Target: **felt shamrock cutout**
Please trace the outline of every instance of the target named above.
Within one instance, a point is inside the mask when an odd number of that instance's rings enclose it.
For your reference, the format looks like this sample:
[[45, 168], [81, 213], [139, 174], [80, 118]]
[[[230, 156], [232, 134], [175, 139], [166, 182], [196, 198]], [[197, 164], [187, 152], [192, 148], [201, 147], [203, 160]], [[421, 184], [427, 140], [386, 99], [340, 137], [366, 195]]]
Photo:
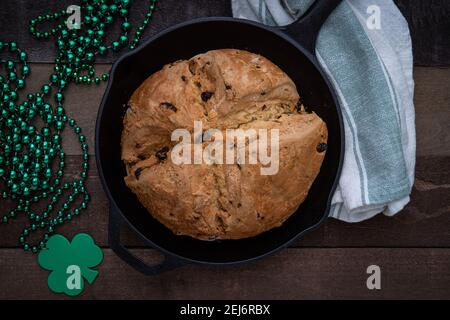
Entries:
[[84, 279], [91, 285], [96, 278], [99, 272], [91, 269], [101, 263], [103, 259], [103, 253], [100, 247], [96, 245], [90, 234], [80, 233], [75, 236], [70, 243], [64, 236], [58, 234], [53, 236], [47, 241], [46, 248], [41, 251], [38, 257], [38, 263], [44, 269], [52, 271], [48, 278], [48, 285], [50, 289], [56, 293], [64, 293], [70, 296], [75, 296], [81, 293], [84, 288]]

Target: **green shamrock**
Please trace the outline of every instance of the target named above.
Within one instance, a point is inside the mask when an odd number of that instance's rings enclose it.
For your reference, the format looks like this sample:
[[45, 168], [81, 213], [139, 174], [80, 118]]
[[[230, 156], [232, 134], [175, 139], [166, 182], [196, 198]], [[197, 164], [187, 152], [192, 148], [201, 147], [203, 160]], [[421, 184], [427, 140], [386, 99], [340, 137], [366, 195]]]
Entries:
[[90, 235], [83, 233], [77, 234], [70, 243], [66, 237], [58, 234], [54, 235], [47, 241], [46, 248], [41, 251], [38, 257], [38, 263], [44, 269], [52, 271], [48, 278], [48, 285], [50, 289], [56, 293], [64, 293], [70, 296], [75, 296], [81, 293], [84, 288], [84, 282], [83, 277], [91, 285], [98, 275], [98, 271], [90, 269], [101, 263], [103, 259], [103, 253], [100, 247], [96, 245], [94, 241]]

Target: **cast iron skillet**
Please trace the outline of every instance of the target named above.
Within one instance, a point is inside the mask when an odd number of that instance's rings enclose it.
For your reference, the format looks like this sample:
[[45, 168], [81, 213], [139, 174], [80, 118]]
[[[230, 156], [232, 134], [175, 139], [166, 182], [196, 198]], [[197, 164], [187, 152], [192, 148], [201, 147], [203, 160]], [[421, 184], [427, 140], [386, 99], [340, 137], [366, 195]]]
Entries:
[[[335, 92], [318, 64], [314, 51], [316, 39], [321, 26], [341, 0], [317, 0], [300, 20], [288, 26], [276, 29], [253, 22], [225, 17], [203, 18], [176, 25], [160, 33], [135, 50], [121, 57], [113, 66], [108, 85], [99, 110], [96, 126], [96, 148], [97, 166], [103, 186], [110, 202], [109, 243], [115, 253], [133, 267], [145, 274], [154, 275], [188, 263], [225, 265], [251, 261], [268, 255], [287, 246], [295, 240], [315, 228], [326, 219], [329, 213], [331, 197], [335, 189], [342, 165], [344, 140], [341, 114]], [[186, 59], [209, 50], [223, 48], [237, 48], [260, 54], [271, 60], [290, 76], [295, 83], [305, 105], [311, 108], [327, 123], [329, 134], [327, 153], [318, 176], [314, 182], [305, 201], [293, 215], [280, 227], [251, 238], [239, 240], [203, 241], [184, 236], [177, 236], [151, 216], [124, 183], [125, 168], [121, 160], [120, 142], [125, 105], [134, 91], [146, 78], [166, 64], [181, 59]], [[123, 224], [130, 226], [146, 244], [160, 250], [164, 255], [164, 261], [155, 265], [148, 265], [133, 255], [120, 241], [120, 229]]]

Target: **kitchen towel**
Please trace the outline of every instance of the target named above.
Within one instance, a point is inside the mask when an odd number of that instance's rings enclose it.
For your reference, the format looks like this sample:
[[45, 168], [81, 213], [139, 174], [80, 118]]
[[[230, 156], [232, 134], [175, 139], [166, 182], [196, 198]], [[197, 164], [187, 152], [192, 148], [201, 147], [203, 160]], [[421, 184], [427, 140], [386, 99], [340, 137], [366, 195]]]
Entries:
[[[345, 153], [343, 167], [337, 190], [333, 196], [330, 217], [349, 222], [358, 222], [372, 217], [379, 213], [391, 216], [400, 211], [408, 202], [414, 179], [415, 155], [415, 132], [413, 96], [414, 86], [412, 74], [412, 44], [407, 23], [394, 3], [390, 0], [343, 0], [323, 25], [316, 43], [316, 54], [321, 65], [329, 77], [338, 95], [344, 119], [345, 139]], [[304, 13], [314, 0], [232, 0], [233, 15], [237, 18], [249, 19], [270, 25], [286, 25], [291, 23]], [[373, 19], [379, 18], [379, 25]]]

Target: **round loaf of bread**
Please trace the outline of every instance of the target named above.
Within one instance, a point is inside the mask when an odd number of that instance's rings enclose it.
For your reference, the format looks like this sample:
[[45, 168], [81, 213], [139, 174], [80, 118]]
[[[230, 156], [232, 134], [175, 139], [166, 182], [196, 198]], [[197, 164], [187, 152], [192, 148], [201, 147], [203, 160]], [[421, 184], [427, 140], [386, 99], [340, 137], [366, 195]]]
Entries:
[[[150, 76], [132, 95], [125, 115], [122, 136], [122, 159], [127, 169], [126, 184], [154, 217], [178, 235], [187, 235], [201, 240], [224, 239], [238, 239], [254, 236], [281, 225], [302, 203], [319, 171], [325, 155], [327, 136], [326, 124], [313, 112], [306, 112], [300, 102], [295, 84], [281, 69], [264, 57], [246, 51], [233, 49], [220, 49], [197, 55], [189, 60], [181, 60], [165, 66], [159, 71]], [[226, 129], [265, 129], [269, 132], [273, 129], [278, 129], [279, 139], [279, 157], [278, 169], [275, 174], [261, 174], [261, 169], [269, 166], [259, 161], [253, 164], [243, 161], [232, 163], [192, 163], [178, 164], [173, 161], [171, 154], [179, 141], [172, 141], [172, 133], [177, 129], [186, 129], [193, 135], [192, 144], [197, 143], [203, 150], [217, 139], [200, 137], [200, 142], [195, 142], [194, 131], [195, 121], [201, 122], [203, 132], [209, 129], [217, 129], [226, 137]], [[270, 153], [270, 142], [266, 151]], [[251, 144], [248, 138], [246, 146]]]

